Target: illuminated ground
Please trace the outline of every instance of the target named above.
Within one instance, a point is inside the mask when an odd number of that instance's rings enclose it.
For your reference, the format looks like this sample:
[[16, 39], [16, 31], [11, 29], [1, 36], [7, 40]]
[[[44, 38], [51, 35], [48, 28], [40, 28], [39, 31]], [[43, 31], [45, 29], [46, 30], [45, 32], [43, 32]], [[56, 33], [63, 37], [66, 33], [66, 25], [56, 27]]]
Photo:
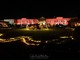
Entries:
[[[51, 39], [58, 38], [60, 36], [72, 36], [72, 30], [70, 29], [58, 29], [60, 28], [56, 29], [44, 30], [26, 30], [26, 28], [22, 28], [24, 29], [0, 29], [0, 33], [5, 34], [0, 38], [12, 38], [10, 37], [14, 38], [12, 37], [23, 36], [31, 36], [33, 39], [38, 40], [42, 40]], [[70, 34], [69, 35], [69, 33], [70, 33]]]
[[[1, 58], [5, 59], [4, 58], [11, 60], [13, 59], [13, 60], [17, 59], [18, 60], [21, 58], [25, 60], [28, 60], [26, 59], [30, 58], [31, 55], [35, 55], [36, 54], [40, 55], [40, 54], [44, 55], [46, 54], [49, 58], [49, 59], [53, 58], [53, 60], [56, 59], [60, 58], [58, 59], [63, 59], [69, 57], [67, 58], [75, 57], [71, 55], [75, 55], [74, 51], [75, 52], [79, 52], [78, 47], [80, 46], [76, 44], [72, 44], [75, 42], [72, 43], [64, 44], [57, 45], [59, 44], [52, 44], [52, 43], [44, 45], [44, 44], [37, 46], [27, 46], [29, 45], [28, 41], [30, 40], [26, 40], [22, 37], [29, 36], [33, 38], [32, 42], [34, 40], [45, 40], [49, 39], [47, 40], [52, 40], [52, 39], [60, 37], [61, 38], [69, 38], [67, 37], [72, 35], [72, 31], [69, 29], [59, 29], [59, 28], [51, 30], [45, 30], [47, 31], [43, 30], [33, 30], [35, 31], [31, 30], [29, 31], [25, 30], [25, 28], [23, 29], [1, 29], [0, 32], [0, 38], [4, 39], [9, 39], [7, 40], [2, 40], [0, 39], [0, 54]], [[17, 37], [17, 39], [15, 42], [14, 37]], [[41, 41], [34, 41], [39, 43]], [[21, 40], [18, 40], [18, 38], [20, 39], [21, 37]], [[46, 44], [48, 41], [45, 41]], [[10, 42], [9, 40], [10, 37]], [[63, 40], [62, 42], [64, 42]], [[32, 45], [34, 45], [33, 43]]]
[[[68, 29], [62, 29], [58, 28], [54, 29], [48, 29], [34, 30], [26, 30], [26, 28], [21, 28], [23, 29], [1, 29], [0, 40], [0, 42], [4, 43], [11, 42], [15, 41], [20, 40], [24, 43], [28, 45], [37, 45], [37, 46], [41, 44], [37, 42], [41, 42], [42, 44], [42, 42], [46, 43], [51, 42], [55, 42], [56, 44], [60, 44], [65, 42], [69, 40], [66, 39], [72, 39], [72, 34], [72, 30]], [[31, 40], [32, 43], [30, 43]], [[70, 33], [71, 33], [71, 34], [67, 34]], [[26, 39], [27, 37], [27, 41]], [[65, 33], [65, 34], [64, 35], [64, 33]], [[28, 37], [29, 37], [29, 38], [28, 39]]]

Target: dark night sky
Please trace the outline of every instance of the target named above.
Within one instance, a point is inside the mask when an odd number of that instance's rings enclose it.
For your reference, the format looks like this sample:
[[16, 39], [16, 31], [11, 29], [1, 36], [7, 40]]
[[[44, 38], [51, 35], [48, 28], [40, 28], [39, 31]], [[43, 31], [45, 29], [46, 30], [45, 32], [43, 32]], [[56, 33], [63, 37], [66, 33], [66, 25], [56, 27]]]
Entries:
[[13, 2], [15, 1], [8, 2], [4, 1], [6, 2], [2, 5], [0, 5], [0, 17], [3, 18], [19, 18], [23, 17], [32, 18], [38, 18], [42, 16], [47, 17], [47, 18], [57, 16], [70, 17], [74, 17], [78, 16], [79, 18], [80, 12], [80, 8], [78, 4], [77, 5], [73, 3], [73, 5], [70, 1], [70, 3], [66, 2], [62, 2], [62, 3], [58, 1], [57, 3], [57, 1], [50, 3], [52, 2], [44, 2], [42, 1], [38, 2], [40, 1], [35, 2], [31, 1], [26, 1], [28, 2], [25, 1], [21, 2], [23, 1], [19, 1]]

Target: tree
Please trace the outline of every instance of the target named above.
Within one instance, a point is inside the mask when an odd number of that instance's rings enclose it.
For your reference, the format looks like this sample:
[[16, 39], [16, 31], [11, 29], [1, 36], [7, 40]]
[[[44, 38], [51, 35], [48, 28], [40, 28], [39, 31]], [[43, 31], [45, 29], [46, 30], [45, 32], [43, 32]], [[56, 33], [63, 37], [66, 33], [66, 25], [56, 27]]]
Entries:
[[73, 27], [74, 27], [77, 22], [79, 22], [79, 19], [77, 17], [74, 17], [70, 18], [71, 19], [67, 22], [69, 23], [68, 26]]

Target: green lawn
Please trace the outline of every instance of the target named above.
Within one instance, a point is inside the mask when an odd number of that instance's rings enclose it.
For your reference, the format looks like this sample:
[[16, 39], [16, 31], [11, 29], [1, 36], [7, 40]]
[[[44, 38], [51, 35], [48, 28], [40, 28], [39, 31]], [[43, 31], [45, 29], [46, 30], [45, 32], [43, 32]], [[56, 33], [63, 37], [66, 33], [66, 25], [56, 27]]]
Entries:
[[39, 40], [47, 40], [57, 38], [60, 36], [71, 36], [72, 35], [72, 31], [69, 29], [63, 29], [57, 28], [50, 30], [32, 30], [28, 31], [24, 28], [22, 29], [2, 29], [1, 28], [0, 33], [3, 33], [5, 35], [0, 38], [4, 38], [14, 37], [21, 36], [30, 36], [34, 39]]

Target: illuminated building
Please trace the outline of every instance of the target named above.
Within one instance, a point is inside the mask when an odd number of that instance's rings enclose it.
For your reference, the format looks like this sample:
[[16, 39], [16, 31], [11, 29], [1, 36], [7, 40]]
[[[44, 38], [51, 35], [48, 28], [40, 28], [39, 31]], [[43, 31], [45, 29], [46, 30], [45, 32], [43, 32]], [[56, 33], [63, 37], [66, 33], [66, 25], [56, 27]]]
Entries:
[[10, 24], [15, 24], [14, 19], [4, 19], [4, 22], [8, 22]]
[[67, 25], [68, 25], [68, 21], [71, 19], [69, 18], [58, 17], [56, 18], [50, 18], [46, 19], [46, 23], [52, 25], [60, 24]]
[[20, 19], [17, 19], [17, 21], [15, 23], [19, 25], [26, 25], [33, 24], [37, 24], [38, 22], [38, 20], [36, 19], [29, 19], [24, 18]]
[[68, 21], [71, 19], [69, 18], [58, 17], [54, 18], [46, 18], [42, 17], [39, 19], [31, 19], [23, 18], [14, 20], [16, 19], [4, 19], [4, 21], [11, 23], [9, 24], [14, 24], [22, 26], [24, 25], [35, 24], [45, 25], [48, 24], [52, 26], [58, 24], [68, 25]]

